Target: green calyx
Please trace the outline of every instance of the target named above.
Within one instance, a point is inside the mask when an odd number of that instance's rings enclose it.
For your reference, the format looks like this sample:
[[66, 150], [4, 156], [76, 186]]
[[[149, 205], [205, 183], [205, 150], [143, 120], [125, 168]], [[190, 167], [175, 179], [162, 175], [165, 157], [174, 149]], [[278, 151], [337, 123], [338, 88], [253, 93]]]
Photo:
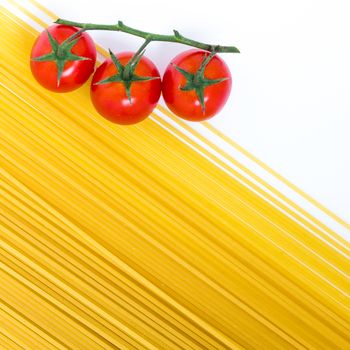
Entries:
[[143, 55], [145, 51], [143, 50], [137, 52], [125, 66], [123, 66], [117, 57], [113, 53], [110, 49], [109, 51], [111, 59], [117, 70], [117, 73], [111, 76], [96, 83], [96, 85], [116, 82], [120, 82], [124, 84], [126, 95], [131, 105], [131, 86], [133, 82], [139, 82], [148, 81], [152, 80], [159, 79], [159, 77], [145, 76], [140, 76], [135, 74], [134, 72]]
[[57, 86], [61, 85], [60, 84], [61, 78], [65, 64], [65, 63], [69, 61], [73, 61], [90, 60], [90, 58], [85, 57], [76, 55], [71, 52], [72, 49], [79, 39], [79, 35], [86, 29], [82, 29], [69, 37], [60, 44], [56, 40], [48, 30], [46, 30], [48, 37], [52, 50], [50, 53], [43, 55], [38, 57], [32, 58], [32, 61], [42, 62], [51, 61], [55, 62], [57, 69]]
[[195, 91], [201, 106], [203, 114], [205, 113], [205, 105], [204, 92], [206, 87], [216, 84], [218, 84], [228, 79], [227, 77], [223, 78], [213, 79], [209, 79], [204, 76], [204, 71], [206, 67], [212, 58], [217, 52], [213, 51], [203, 59], [202, 63], [197, 72], [193, 74], [178, 66], [173, 64], [174, 68], [184, 76], [186, 80], [186, 84], [179, 88], [183, 91], [190, 91], [194, 90]]

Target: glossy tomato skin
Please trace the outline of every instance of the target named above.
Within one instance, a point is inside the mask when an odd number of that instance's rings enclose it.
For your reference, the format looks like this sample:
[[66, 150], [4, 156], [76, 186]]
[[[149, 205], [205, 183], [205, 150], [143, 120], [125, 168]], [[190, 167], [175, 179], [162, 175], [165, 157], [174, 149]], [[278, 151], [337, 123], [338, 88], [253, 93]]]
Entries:
[[[132, 82], [131, 87], [131, 104], [128, 99], [125, 87], [122, 82], [115, 82], [104, 84], [95, 84], [117, 73], [117, 69], [110, 58], [106, 59], [97, 69], [92, 80], [90, 93], [92, 102], [98, 112], [107, 119], [115, 123], [125, 125], [138, 123], [148, 117], [156, 106], [161, 94], [161, 82], [160, 75], [158, 70], [151, 60], [143, 55], [134, 72], [137, 76], [157, 77], [157, 79], [139, 82]], [[133, 52], [124, 52], [116, 55], [121, 64], [125, 66], [134, 54]]]
[[[96, 49], [93, 41], [87, 33], [83, 31], [76, 45], [72, 48], [71, 52], [76, 55], [88, 58], [90, 60], [70, 61], [65, 63], [59, 86], [57, 86], [57, 67], [54, 61], [39, 62], [31, 60], [30, 64], [33, 76], [45, 88], [55, 92], [68, 92], [76, 89], [85, 83], [93, 72], [96, 60]], [[43, 31], [36, 40], [33, 46], [31, 54], [31, 58], [37, 57], [53, 52], [46, 31]], [[47, 29], [59, 44], [79, 30], [75, 27], [54, 24]]]
[[173, 113], [182, 118], [191, 121], [202, 121], [211, 118], [220, 111], [225, 104], [230, 94], [232, 83], [231, 75], [229, 69], [223, 60], [217, 55], [212, 58], [204, 70], [204, 77], [210, 79], [229, 78], [217, 84], [205, 87], [204, 91], [205, 111], [203, 112], [200, 102], [194, 90], [188, 91], [182, 91], [180, 88], [186, 84], [186, 77], [175, 69], [174, 65], [178, 66], [193, 74], [197, 72], [204, 58], [208, 53], [204, 51], [196, 49], [192, 49], [179, 54], [173, 59], [166, 69], [163, 77], [162, 86], [162, 91], [164, 99], [168, 107]]

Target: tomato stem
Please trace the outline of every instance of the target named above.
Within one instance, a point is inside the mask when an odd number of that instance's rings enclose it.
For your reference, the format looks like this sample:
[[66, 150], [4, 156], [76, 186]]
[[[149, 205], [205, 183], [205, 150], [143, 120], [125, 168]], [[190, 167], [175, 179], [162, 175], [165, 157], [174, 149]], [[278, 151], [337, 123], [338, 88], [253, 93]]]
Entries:
[[196, 73], [191, 73], [180, 67], [176, 65], [173, 65], [176, 70], [183, 75], [186, 80], [186, 84], [179, 88], [183, 91], [189, 91], [194, 90], [200, 103], [202, 110], [204, 116], [206, 107], [205, 102], [204, 91], [206, 87], [213, 85], [218, 84], [228, 79], [228, 78], [209, 79], [204, 76], [204, 71], [206, 67], [211, 60], [216, 54], [216, 48], [210, 53], [206, 57], [204, 53], [203, 59], [199, 68]]
[[206, 67], [210, 61], [215, 55], [218, 52], [215, 50], [213, 50], [203, 61], [200, 66], [197, 73], [198, 76], [203, 76], [204, 71]]
[[142, 56], [146, 47], [150, 42], [149, 38], [148, 40], [147, 38], [145, 41], [136, 52], [124, 68], [123, 74], [123, 78], [126, 80], [130, 80], [133, 72], [136, 67], [138, 59], [138, 58]]
[[127, 26], [121, 21], [116, 24], [109, 25], [105, 24], [97, 24], [76, 22], [62, 19], [57, 19], [54, 23], [61, 24], [70, 26], [74, 26], [86, 30], [100, 30], [119, 31], [123, 32], [140, 37], [144, 38], [147, 43], [154, 41], [160, 41], [180, 43], [186, 45], [198, 48], [207, 51], [219, 53], [239, 53], [239, 51], [236, 47], [232, 46], [227, 46], [213, 45], [207, 44], [187, 38], [183, 36], [176, 30], [172, 31], [175, 33], [172, 35], [168, 35], [156, 34], [143, 31]]

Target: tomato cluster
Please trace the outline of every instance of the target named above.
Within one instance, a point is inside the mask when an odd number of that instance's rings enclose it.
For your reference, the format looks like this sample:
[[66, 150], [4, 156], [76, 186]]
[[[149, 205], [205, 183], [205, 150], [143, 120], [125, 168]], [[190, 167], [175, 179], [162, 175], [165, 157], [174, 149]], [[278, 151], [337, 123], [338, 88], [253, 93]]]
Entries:
[[110, 52], [110, 56], [94, 71], [96, 59], [96, 48], [90, 36], [84, 31], [80, 30], [75, 27], [55, 24], [40, 34], [33, 46], [31, 56], [31, 69], [34, 76], [40, 84], [51, 91], [64, 92], [75, 90], [85, 83], [93, 72], [90, 91], [92, 102], [97, 111], [108, 120], [120, 124], [132, 124], [142, 121], [150, 115], [157, 104], [162, 94], [169, 109], [178, 116], [184, 119], [194, 121], [200, 121], [210, 118], [219, 112], [227, 101], [231, 88], [231, 76], [228, 67], [220, 57], [203, 50], [193, 49], [184, 52], [175, 57], [168, 66], [162, 80], [158, 70], [152, 61], [140, 53], [124, 52], [116, 55]]

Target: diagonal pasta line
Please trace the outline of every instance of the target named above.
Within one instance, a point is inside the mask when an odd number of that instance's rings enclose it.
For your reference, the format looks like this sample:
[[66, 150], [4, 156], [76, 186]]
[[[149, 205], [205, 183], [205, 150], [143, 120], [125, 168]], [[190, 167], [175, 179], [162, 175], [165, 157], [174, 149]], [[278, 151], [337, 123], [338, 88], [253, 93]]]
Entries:
[[[296, 213], [300, 213], [305, 217], [311, 221], [317, 226], [326, 231], [329, 235], [333, 239], [350, 248], [350, 243], [345, 239], [332, 230], [319, 220], [314, 217], [301, 207], [256, 174], [233, 158], [233, 157], [221, 149], [212, 142], [203, 136], [186, 123], [175, 117], [172, 113], [162, 106], [158, 104], [158, 109], [176, 123], [202, 142], [229, 161], [234, 164], [240, 169], [267, 189], [283, 201], [296, 210]], [[231, 145], [235, 145], [234, 148], [252, 160], [257, 164], [270, 173], [277, 179], [286, 184], [284, 179], [261, 161], [256, 158], [246, 151], [240, 146], [229, 138], [222, 136], [222, 133], [215, 129], [207, 122], [203, 122], [206, 127], [211, 130], [216, 130], [215, 135], [221, 135], [222, 139]], [[327, 215], [331, 217], [337, 222], [343, 226], [350, 229], [345, 222], [342, 222], [340, 218], [337, 219], [328, 212]], [[303, 197], [305, 197], [297, 187], [289, 182], [288, 186]], [[316, 200], [310, 201], [311, 197], [307, 200], [316, 206]], [[280, 206], [286, 208], [282, 203]], [[292, 213], [290, 210], [286, 212]]]
[[322, 204], [313, 198], [290, 181], [284, 177], [275, 170], [268, 166], [267, 164], [260, 160], [222, 132], [209, 123], [208, 122], [204, 122], [205, 127], [213, 133], [218, 136], [227, 143], [239, 151], [261, 167], [262, 168], [293, 190], [327, 215], [340, 224], [350, 230], [350, 224], [338, 216]]

